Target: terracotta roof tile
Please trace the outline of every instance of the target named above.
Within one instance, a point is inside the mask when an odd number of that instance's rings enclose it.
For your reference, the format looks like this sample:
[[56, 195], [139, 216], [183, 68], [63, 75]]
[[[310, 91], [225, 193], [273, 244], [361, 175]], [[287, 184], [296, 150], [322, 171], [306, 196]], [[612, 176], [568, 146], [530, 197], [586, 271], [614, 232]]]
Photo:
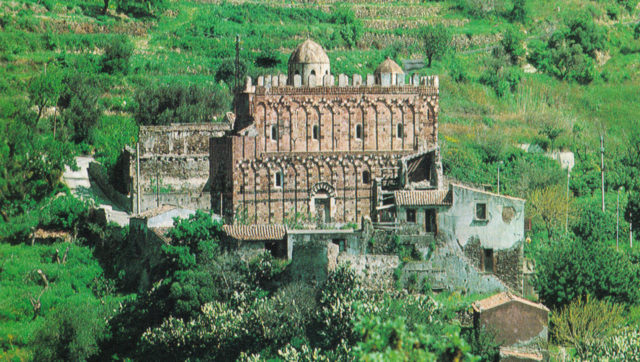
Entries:
[[170, 244], [171, 242], [171, 238], [166, 234], [173, 228], [167, 227], [153, 227], [149, 229], [152, 233], [153, 233], [166, 244]]
[[502, 292], [485, 299], [478, 301], [474, 302], [472, 305], [475, 311], [480, 312], [487, 310], [512, 301], [516, 301], [525, 304], [544, 310], [549, 311], [547, 307], [539, 303], [535, 303], [523, 298], [517, 296], [509, 292]]
[[451, 193], [447, 190], [418, 190], [414, 191], [395, 191], [394, 194], [396, 205], [403, 206], [447, 206], [452, 204], [452, 198]]
[[134, 216], [134, 217], [139, 218], [151, 218], [167, 212], [177, 208], [177, 206], [164, 204], [159, 207], [147, 210]]
[[501, 357], [514, 357], [522, 359], [527, 359], [533, 361], [543, 361], [544, 357], [541, 353], [534, 351], [522, 351], [514, 349], [502, 347], [500, 350]]
[[284, 225], [223, 225], [223, 231], [230, 237], [240, 240], [282, 240], [286, 234], [286, 229]]

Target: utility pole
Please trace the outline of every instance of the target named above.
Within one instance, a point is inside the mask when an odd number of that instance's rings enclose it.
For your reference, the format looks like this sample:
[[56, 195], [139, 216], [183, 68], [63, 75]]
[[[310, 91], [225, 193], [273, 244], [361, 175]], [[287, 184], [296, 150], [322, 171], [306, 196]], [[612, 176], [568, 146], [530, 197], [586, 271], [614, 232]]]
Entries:
[[619, 203], [620, 189], [619, 187], [617, 194], [616, 214], [616, 249], [618, 252], [619, 248]]
[[602, 211], [605, 212], [605, 195], [604, 174], [604, 144], [603, 137], [602, 134], [600, 138], [601, 144], [601, 182], [602, 188], [601, 192], [602, 196]]
[[568, 172], [567, 173], [567, 181], [566, 200], [566, 210], [565, 229], [565, 233], [568, 233], [568, 223], [569, 203], [569, 197], [570, 177], [570, 168], [567, 168]]
[[498, 163], [497, 178], [497, 193], [500, 194], [500, 166], [505, 162], [501, 161]]

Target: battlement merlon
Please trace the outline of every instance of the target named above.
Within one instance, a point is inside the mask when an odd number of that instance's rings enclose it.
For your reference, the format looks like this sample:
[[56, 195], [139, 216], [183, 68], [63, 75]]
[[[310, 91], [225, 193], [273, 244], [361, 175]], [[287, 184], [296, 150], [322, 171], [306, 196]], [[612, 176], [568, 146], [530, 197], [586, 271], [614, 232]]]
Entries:
[[410, 76], [388, 73], [382, 73], [377, 81], [373, 74], [368, 74], [365, 79], [359, 74], [355, 74], [350, 78], [343, 74], [338, 75], [336, 84], [334, 75], [328, 74], [319, 79], [314, 75], [310, 75], [307, 84], [303, 85], [301, 75], [295, 75], [293, 85], [288, 85], [288, 78], [285, 74], [261, 76], [257, 77], [257, 84], [254, 85], [251, 77], [246, 77], [243, 92], [258, 94], [299, 93], [322, 92], [333, 94], [360, 92], [364, 89], [369, 93], [394, 93], [415, 92], [415, 88], [422, 88], [421, 93], [439, 95], [439, 79], [438, 75], [430, 76], [420, 76], [416, 75]]

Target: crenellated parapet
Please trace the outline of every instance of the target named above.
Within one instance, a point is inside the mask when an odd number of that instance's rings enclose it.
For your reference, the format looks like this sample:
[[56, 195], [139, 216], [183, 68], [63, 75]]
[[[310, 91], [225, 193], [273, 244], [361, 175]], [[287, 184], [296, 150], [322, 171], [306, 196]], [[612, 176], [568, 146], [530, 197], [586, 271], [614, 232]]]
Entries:
[[437, 75], [429, 76], [410, 75], [387, 73], [383, 73], [378, 77], [368, 73], [365, 77], [359, 74], [355, 74], [350, 77], [344, 74], [340, 74], [336, 76], [329, 74], [323, 76], [309, 75], [306, 82], [303, 82], [302, 76], [297, 74], [293, 76], [292, 83], [285, 74], [258, 76], [255, 83], [251, 77], [246, 77], [244, 87], [244, 93], [264, 93], [265, 91], [279, 88], [286, 89], [298, 89], [309, 90], [315, 88], [321, 88], [328, 93], [342, 93], [332, 88], [338, 88], [354, 90], [354, 88], [359, 88], [358, 91], [376, 92], [383, 88], [394, 89], [400, 89], [403, 87], [421, 87], [426, 88], [438, 94], [439, 92], [439, 78]]

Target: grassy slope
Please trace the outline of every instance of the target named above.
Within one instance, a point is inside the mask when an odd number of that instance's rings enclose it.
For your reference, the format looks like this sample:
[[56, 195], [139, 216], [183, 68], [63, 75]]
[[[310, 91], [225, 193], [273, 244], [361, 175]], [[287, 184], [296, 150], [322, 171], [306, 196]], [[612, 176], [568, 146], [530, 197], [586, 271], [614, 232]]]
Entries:
[[[622, 10], [620, 20], [614, 23], [604, 15], [607, 2], [542, 0], [532, 6], [531, 22], [522, 28], [530, 39], [546, 36], [555, 29], [565, 16], [579, 9], [591, 7], [597, 21], [608, 29], [610, 59], [597, 70], [608, 75], [608, 83], [600, 78], [588, 86], [563, 83], [540, 74], [527, 74], [516, 94], [498, 99], [492, 90], [475, 82], [483, 70], [483, 59], [508, 23], [504, 18], [472, 19], [455, 8], [452, 1], [434, 2], [388, 2], [361, 0], [352, 3], [352, 9], [365, 25], [365, 31], [356, 49], [348, 49], [341, 40], [329, 13], [334, 5], [330, 0], [311, 6], [289, 1], [233, 1], [224, 6], [204, 2], [171, 1], [166, 10], [156, 18], [138, 20], [115, 14], [112, 7], [109, 16], [98, 15], [103, 2], [78, 0], [33, 2], [0, 0], [0, 122], [9, 113], [16, 98], [25, 97], [29, 79], [42, 70], [46, 62], [98, 59], [106, 43], [116, 34], [129, 34], [136, 44], [131, 74], [124, 78], [103, 76], [110, 85], [102, 98], [106, 113], [95, 131], [94, 142], [97, 152], [109, 148], [105, 155], [109, 159], [123, 144], [133, 142], [137, 130], [130, 115], [135, 85], [150, 81], [215, 82], [214, 73], [224, 58], [232, 56], [235, 34], [242, 35], [243, 57], [251, 62], [266, 49], [273, 52], [281, 62], [275, 70], [250, 66], [252, 75], [277, 71], [285, 72], [289, 52], [305, 37], [310, 36], [323, 44], [328, 51], [334, 73], [369, 73], [389, 54], [397, 60], [421, 57], [417, 28], [421, 24], [443, 23], [453, 27], [459, 59], [470, 74], [471, 82], [460, 84], [449, 81], [447, 61], [436, 62], [431, 69], [422, 69], [420, 73], [441, 75], [441, 140], [474, 140], [483, 135], [502, 137], [509, 143], [530, 142], [536, 138], [543, 122], [553, 122], [567, 128], [559, 143], [573, 149], [589, 149], [597, 153], [599, 133], [605, 132], [609, 159], [624, 151], [627, 133], [638, 126], [640, 77], [640, 53], [621, 54], [621, 47], [639, 43], [631, 38], [631, 22], [636, 21], [638, 10], [632, 16]], [[54, 246], [29, 247], [0, 245], [0, 260], [21, 260], [17, 263], [5, 263], [0, 274], [0, 310], [0, 349], [7, 353], [3, 357], [28, 355], [26, 348], [41, 320], [31, 321], [28, 294], [39, 291], [38, 279], [30, 277], [34, 269], [41, 268], [49, 275], [59, 275], [55, 294], [53, 288], [43, 296], [43, 315], [65, 296], [79, 295], [90, 300], [96, 300], [88, 286], [100, 270], [84, 249], [74, 247], [83, 262], [71, 258], [68, 267], [51, 264], [50, 257]], [[86, 277], [75, 283], [70, 282], [69, 274], [73, 268]], [[573, 129], [583, 129], [578, 135]]]

